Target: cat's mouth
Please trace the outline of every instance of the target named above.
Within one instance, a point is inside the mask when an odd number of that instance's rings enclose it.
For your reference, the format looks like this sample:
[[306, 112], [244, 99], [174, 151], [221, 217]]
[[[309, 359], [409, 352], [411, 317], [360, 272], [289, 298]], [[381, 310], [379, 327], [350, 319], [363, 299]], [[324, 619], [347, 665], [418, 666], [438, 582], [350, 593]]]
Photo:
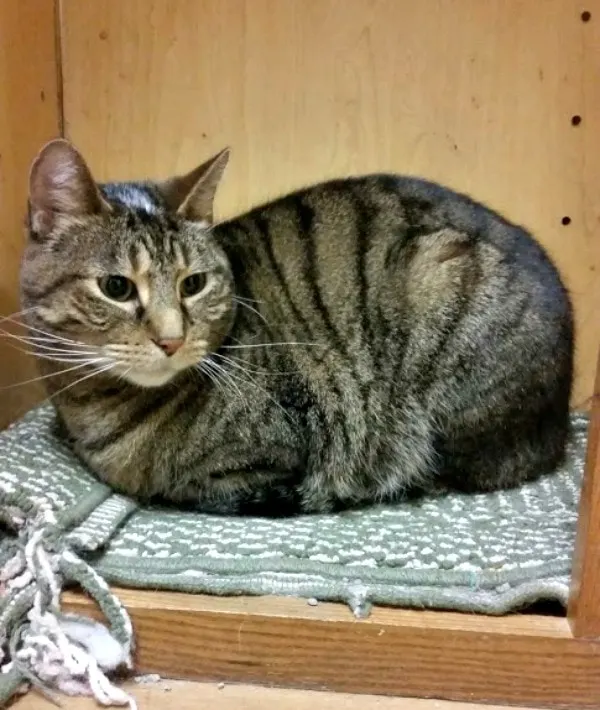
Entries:
[[158, 348], [144, 349], [139, 353], [133, 352], [129, 353], [117, 350], [114, 347], [104, 353], [113, 362], [112, 373], [130, 383], [143, 388], [155, 388], [165, 386], [184, 371], [197, 366], [203, 360], [207, 353], [208, 342], [198, 340], [183, 347], [174, 353], [158, 352]]
[[171, 358], [166, 358], [160, 362], [155, 364], [151, 367], [119, 366], [116, 371], [121, 378], [135, 385], [146, 388], [154, 388], [163, 386], [167, 384], [183, 371], [193, 365]]

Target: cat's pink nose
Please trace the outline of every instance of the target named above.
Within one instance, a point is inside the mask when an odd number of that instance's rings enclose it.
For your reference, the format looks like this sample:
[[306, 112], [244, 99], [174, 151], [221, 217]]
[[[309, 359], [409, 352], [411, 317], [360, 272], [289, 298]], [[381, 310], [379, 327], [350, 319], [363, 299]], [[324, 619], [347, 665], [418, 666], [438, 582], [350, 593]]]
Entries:
[[160, 339], [152, 341], [159, 347], [160, 347], [167, 356], [171, 356], [177, 352], [184, 344], [184, 338], [174, 338], [172, 339]]

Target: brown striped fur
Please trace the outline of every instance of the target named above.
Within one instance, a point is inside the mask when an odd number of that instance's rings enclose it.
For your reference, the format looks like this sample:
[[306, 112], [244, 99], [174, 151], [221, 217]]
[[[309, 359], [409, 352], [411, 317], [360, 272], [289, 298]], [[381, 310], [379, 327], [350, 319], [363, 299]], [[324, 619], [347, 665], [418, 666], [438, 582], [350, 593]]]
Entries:
[[[371, 175], [322, 183], [281, 198], [230, 221], [212, 226], [212, 201], [228, 156], [223, 152], [188, 175], [165, 182], [97, 185], [80, 155], [67, 141], [55, 141], [42, 150], [32, 169], [29, 214], [30, 236], [22, 267], [22, 297], [27, 319], [51, 396], [76, 451], [102, 479], [119, 491], [146, 499], [163, 499], [221, 513], [281, 514], [332, 510], [379, 501], [394, 501], [414, 489], [445, 487], [484, 491], [513, 486], [552, 470], [563, 457], [572, 373], [573, 327], [569, 298], [550, 259], [528, 233], [473, 200], [426, 181], [392, 175]], [[116, 303], [101, 294], [97, 280], [110, 274], [124, 275], [134, 282], [138, 294], [128, 303]], [[182, 277], [195, 272], [207, 275], [207, 287], [193, 301], [178, 292]], [[53, 360], [62, 349], [96, 361], [60, 375], [66, 365]], [[153, 341], [183, 338], [184, 345], [170, 358]]]

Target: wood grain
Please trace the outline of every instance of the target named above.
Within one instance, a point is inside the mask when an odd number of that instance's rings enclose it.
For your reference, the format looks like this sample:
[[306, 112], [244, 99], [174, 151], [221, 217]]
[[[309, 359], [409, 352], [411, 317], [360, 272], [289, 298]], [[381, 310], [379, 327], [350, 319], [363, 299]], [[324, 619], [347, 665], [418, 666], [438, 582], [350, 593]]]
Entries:
[[[171, 593], [116, 590], [131, 614], [137, 636], [136, 672], [155, 672], [165, 676], [202, 680], [244, 682], [343, 692], [423, 697], [574, 708], [597, 708], [600, 695], [600, 643], [572, 638], [567, 619], [518, 615], [502, 618], [492, 618], [449, 613], [377, 609], [368, 620], [356, 620], [345, 606], [328, 604], [311, 607], [301, 600], [270, 598], [218, 598]], [[68, 609], [90, 614], [91, 603], [80, 596], [71, 594], [66, 599]]]
[[[582, 4], [581, 9], [586, 8], [591, 14], [590, 21], [581, 23], [582, 97], [581, 125], [583, 141], [579, 172], [581, 182], [584, 228], [585, 256], [586, 260], [592, 253], [600, 255], [600, 247], [598, 239], [600, 225], [600, 160], [596, 159], [598, 152], [597, 144], [600, 125], [600, 0]], [[594, 308], [579, 309], [578, 320], [579, 337], [577, 342], [579, 368], [584, 361], [587, 368], [589, 362], [589, 380], [591, 386], [594, 381], [594, 368], [597, 353], [600, 349], [600, 339], [599, 318], [593, 314]], [[592, 258], [580, 272], [580, 283], [570, 283], [576, 303], [579, 297], [577, 293], [586, 291], [588, 281], [598, 283], [598, 273], [600, 269], [596, 258]], [[597, 304], [599, 292], [593, 287], [592, 291]], [[580, 111], [573, 111], [577, 116]], [[590, 335], [581, 336], [582, 332]]]
[[[334, 710], [502, 710], [499, 706], [480, 705], [409, 698], [396, 698], [338, 693], [304, 691], [292, 689], [265, 688], [247, 685], [226, 685], [222, 687], [216, 684], [194, 683], [168, 680], [150, 684], [128, 683], [123, 687], [135, 697], [139, 710], [163, 710], [170, 707], [179, 710], [196, 710], [203, 708], [214, 710], [261, 710], [265, 708], [281, 710]], [[95, 700], [83, 698], [66, 698], [62, 703], [64, 710], [99, 710]], [[40, 698], [34, 691], [14, 704], [13, 710], [40, 710], [41, 704]]]
[[578, 637], [600, 637], [600, 358], [599, 356], [595, 390], [592, 406], [584, 482], [582, 490], [573, 569], [569, 615], [574, 635]]
[[[24, 236], [23, 232], [29, 165], [43, 143], [58, 134], [59, 118], [55, 41], [54, 0], [3, 0], [0, 4], [0, 128], [0, 318], [18, 311], [18, 272]], [[0, 337], [0, 428], [20, 415], [41, 397], [41, 389], [34, 386], [13, 386], [36, 376], [33, 360], [7, 344], [6, 338]]]
[[[358, 172], [388, 170], [420, 174], [469, 192], [532, 229], [558, 262], [573, 294], [578, 322], [577, 381], [572, 401], [577, 406], [591, 395], [600, 332], [596, 312], [600, 296], [600, 254], [596, 236], [600, 214], [598, 139], [600, 132], [600, 81], [598, 77], [600, 0], [586, 2], [593, 19], [581, 22], [581, 6], [566, 0], [526, 0], [427, 0], [178, 0], [177, 4], [156, 0], [96, 0], [92, 3], [62, 0], [64, 102], [67, 134], [80, 146], [101, 179], [165, 175], [190, 168], [228, 143], [233, 156], [218, 203], [218, 213], [224, 217], [282, 192], [324, 178]], [[570, 121], [577, 113], [583, 120], [575, 127]]]

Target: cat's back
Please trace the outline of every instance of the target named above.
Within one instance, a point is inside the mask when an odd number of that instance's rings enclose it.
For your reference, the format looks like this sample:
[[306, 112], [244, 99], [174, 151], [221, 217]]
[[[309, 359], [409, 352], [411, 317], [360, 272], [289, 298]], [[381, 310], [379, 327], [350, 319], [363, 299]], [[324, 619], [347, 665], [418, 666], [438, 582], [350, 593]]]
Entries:
[[536, 245], [539, 255], [544, 253], [526, 231], [486, 205], [463, 193], [422, 178], [391, 173], [374, 173], [361, 176], [333, 179], [311, 185], [259, 205], [242, 215], [221, 225], [222, 229], [255, 223], [270, 230], [269, 236], [279, 241], [292, 235], [299, 238], [308, 238], [316, 227], [322, 232], [330, 230], [327, 236], [335, 243], [345, 242], [348, 236], [355, 238], [360, 230], [362, 237], [374, 237], [380, 227], [397, 228], [389, 237], [403, 236], [412, 237], [450, 228], [476, 239], [485, 240], [499, 248], [529, 253], [530, 244]]
[[240, 237], [233, 240], [244, 253], [243, 261], [268, 262], [293, 281], [322, 276], [344, 293], [343, 283], [351, 279], [385, 278], [391, 273], [396, 275], [418, 257], [434, 271], [450, 257], [461, 256], [471, 261], [478, 260], [483, 274], [497, 272], [499, 265], [503, 273], [514, 272], [532, 291], [549, 289], [560, 295], [564, 290], [559, 274], [545, 250], [525, 229], [511, 222], [496, 211], [464, 194], [425, 179], [389, 173], [377, 173], [322, 182], [296, 191], [259, 206], [217, 228]]

